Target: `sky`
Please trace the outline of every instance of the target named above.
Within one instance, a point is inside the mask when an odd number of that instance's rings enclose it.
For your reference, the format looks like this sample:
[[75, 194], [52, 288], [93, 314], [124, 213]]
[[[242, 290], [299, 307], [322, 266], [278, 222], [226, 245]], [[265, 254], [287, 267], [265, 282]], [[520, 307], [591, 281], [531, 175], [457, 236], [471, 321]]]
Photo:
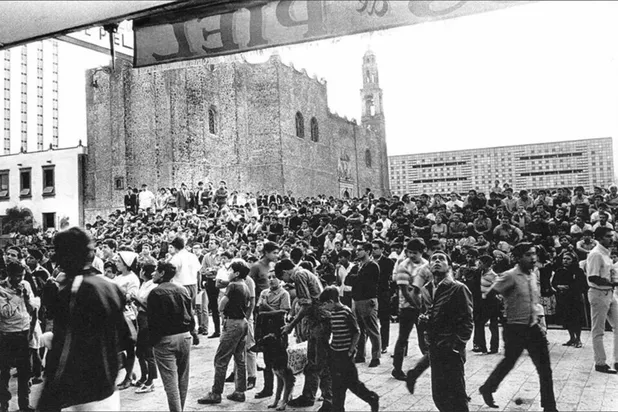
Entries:
[[[550, 1], [527, 4], [490, 12], [332, 40], [268, 50], [247, 55], [250, 62], [265, 61], [276, 49], [283, 60], [327, 80], [330, 111], [360, 120], [361, 63], [363, 54], [370, 48], [376, 55], [384, 101], [388, 154], [392, 155], [567, 140], [618, 136], [618, 2], [573, 1], [569, 2]], [[94, 59], [81, 61], [78, 68], [105, 64], [104, 55]], [[84, 95], [82, 101], [85, 106], [84, 84], [75, 84], [76, 93]], [[85, 110], [83, 106], [84, 119], [74, 129], [85, 133]], [[614, 161], [618, 161], [618, 142], [614, 142]]]

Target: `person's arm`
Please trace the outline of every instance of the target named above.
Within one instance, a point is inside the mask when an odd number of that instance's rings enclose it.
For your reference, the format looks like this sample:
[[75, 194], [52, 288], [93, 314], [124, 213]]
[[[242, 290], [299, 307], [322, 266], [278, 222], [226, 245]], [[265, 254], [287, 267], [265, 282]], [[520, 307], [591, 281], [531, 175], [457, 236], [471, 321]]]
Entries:
[[220, 313], [224, 313], [223, 312], [226, 307], [229, 300], [229, 299], [226, 294], [225, 296], [222, 297], [220, 302], [219, 303], [218, 309]]
[[473, 310], [472, 295], [469, 289], [463, 284], [455, 293], [453, 297], [457, 309], [455, 315], [457, 319], [454, 323], [456, 327], [455, 333], [453, 337], [452, 348], [455, 351], [460, 353], [465, 350], [466, 345], [472, 334], [473, 328]]
[[509, 291], [514, 285], [514, 280], [511, 274], [507, 272], [497, 277], [493, 284], [490, 288], [488, 292], [493, 290], [498, 293], [503, 295]]
[[300, 321], [309, 313], [311, 305], [309, 304], [301, 304], [300, 309], [294, 318], [291, 322], [282, 327], [282, 332], [285, 333], [289, 334]]
[[348, 355], [350, 358], [355, 356], [357, 345], [360, 338], [360, 329], [357, 322], [356, 318], [352, 315], [348, 313], [348, 324], [351, 331], [351, 342], [350, 347], [348, 351]]
[[591, 255], [589, 255], [586, 265], [588, 275], [588, 280], [593, 283], [599, 286], [613, 286], [611, 281], [600, 276], [600, 269], [603, 263], [603, 259], [601, 255], [597, 253]]

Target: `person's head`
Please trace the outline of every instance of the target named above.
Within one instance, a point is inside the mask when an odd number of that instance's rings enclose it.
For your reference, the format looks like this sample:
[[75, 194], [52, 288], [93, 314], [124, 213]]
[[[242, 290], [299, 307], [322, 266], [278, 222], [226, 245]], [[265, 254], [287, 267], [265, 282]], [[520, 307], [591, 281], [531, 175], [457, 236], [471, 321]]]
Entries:
[[176, 236], [172, 241], [170, 244], [170, 252], [173, 256], [174, 255], [179, 252], [185, 248], [185, 240], [181, 237], [180, 236]]
[[608, 222], [608, 217], [607, 213], [603, 212], [600, 212], [599, 215], [599, 220], [603, 226], [604, 225]]
[[270, 262], [274, 262], [277, 260], [279, 251], [279, 246], [275, 243], [271, 241], [268, 241], [263, 244], [262, 250], [264, 257], [264, 258]]
[[268, 284], [271, 290], [275, 290], [279, 288], [280, 284], [281, 281], [276, 277], [274, 271], [270, 271], [268, 274], [267, 278], [268, 280]]
[[577, 258], [575, 254], [573, 253], [568, 253], [568, 252], [563, 254], [562, 259], [562, 264], [564, 267], [568, 267], [576, 263], [577, 262]]
[[375, 239], [372, 243], [372, 254], [375, 259], [379, 259], [384, 253], [385, 244], [384, 243], [381, 239]]
[[479, 256], [478, 259], [479, 269], [480, 269], [484, 272], [488, 271], [492, 266], [494, 260], [492, 256], [484, 254], [484, 255]]
[[140, 271], [140, 276], [142, 280], [147, 281], [152, 279], [153, 274], [156, 269], [156, 265], [152, 263], [147, 263], [142, 266], [142, 267]]
[[608, 227], [604, 226], [598, 226], [594, 232], [594, 237], [602, 246], [606, 248], [610, 248], [613, 242], [614, 234], [613, 230]]
[[422, 238], [415, 237], [410, 240], [407, 244], [405, 249], [406, 257], [410, 259], [413, 263], [420, 263], [422, 258], [423, 253], [426, 249], [426, 244]]
[[65, 273], [69, 277], [74, 277], [83, 269], [91, 264], [94, 258], [94, 244], [89, 234], [82, 229], [77, 227], [73, 227], [60, 232], [54, 236], [53, 243], [55, 255], [55, 260], [57, 264]]
[[593, 232], [592, 231], [587, 229], [582, 232], [582, 236], [585, 242], [590, 242], [592, 238], [593, 234]]
[[26, 268], [20, 263], [17, 261], [13, 260], [8, 262], [6, 266], [6, 270], [8, 277], [9, 282], [14, 289], [23, 281], [25, 273]]
[[241, 259], [234, 259], [230, 265], [230, 270], [229, 281], [235, 281], [244, 280], [249, 273], [250, 269], [246, 262]]
[[448, 254], [442, 251], [436, 251], [430, 256], [429, 261], [429, 268], [436, 279], [443, 278], [450, 271], [451, 267], [451, 260]]
[[362, 261], [367, 260], [370, 258], [372, 250], [372, 244], [368, 242], [359, 242], [356, 246], [355, 251], [356, 249], [356, 255], [357, 259]]
[[116, 254], [114, 261], [118, 269], [118, 272], [122, 275], [127, 274], [130, 272], [135, 272], [137, 267], [137, 259], [138, 255], [136, 253], [129, 251], [121, 251]]
[[515, 260], [521, 268], [525, 271], [531, 271], [535, 266], [537, 262], [537, 252], [536, 248], [533, 243], [529, 242], [520, 242], [513, 248], [512, 253]]
[[101, 247], [101, 251], [103, 252], [104, 259], [108, 260], [112, 258], [116, 252], [118, 245], [115, 239], [107, 239], [105, 240], [104, 240]]
[[116, 264], [111, 261], [109, 261], [104, 263], [104, 274], [107, 278], [111, 279], [115, 278], [118, 272], [116, 265]]
[[340, 264], [347, 265], [350, 259], [351, 255], [349, 251], [347, 250], [341, 250], [338, 255], [338, 261]]
[[153, 281], [158, 284], [162, 283], [169, 282], [175, 277], [177, 269], [174, 265], [168, 262], [163, 261], [159, 261], [156, 268], [156, 272], [153, 275]]
[[325, 310], [329, 311], [333, 311], [336, 305], [340, 304], [339, 296], [339, 292], [337, 288], [333, 286], [328, 286], [320, 293], [319, 300]]
[[471, 265], [475, 264], [476, 261], [479, 255], [477, 250], [473, 248], [470, 248], [466, 253], [465, 258], [466, 256], [466, 262]]
[[28, 251], [30, 252], [26, 258], [26, 264], [32, 271], [36, 268], [43, 258], [43, 254], [37, 249], [32, 249]]
[[275, 276], [279, 279], [289, 284], [291, 275], [296, 265], [289, 259], [283, 259], [275, 265]]

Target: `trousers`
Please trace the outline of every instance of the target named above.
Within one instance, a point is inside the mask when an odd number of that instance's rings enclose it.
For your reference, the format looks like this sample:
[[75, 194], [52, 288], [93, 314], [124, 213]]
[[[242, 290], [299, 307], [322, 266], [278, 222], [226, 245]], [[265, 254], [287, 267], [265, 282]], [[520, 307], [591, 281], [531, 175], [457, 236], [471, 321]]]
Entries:
[[380, 327], [378, 321], [378, 302], [376, 297], [372, 299], [362, 300], [353, 300], [353, 310], [356, 315], [360, 330], [360, 336], [357, 347], [358, 351], [356, 356], [359, 358], [365, 358], [366, 343], [367, 337], [371, 342], [371, 348], [372, 360], [381, 358], [381, 346]]
[[414, 326], [417, 325], [417, 331], [420, 351], [425, 353], [425, 340], [423, 332], [418, 327], [417, 323], [419, 312], [416, 308], [404, 308], [400, 309], [399, 318], [399, 331], [398, 338], [395, 345], [393, 363], [394, 369], [401, 370], [403, 362], [404, 354], [408, 345], [408, 340]]
[[604, 340], [605, 326], [607, 320], [613, 328], [613, 346], [615, 362], [618, 362], [618, 303], [612, 291], [610, 290], [606, 291], [590, 288], [588, 294], [590, 304], [591, 318], [591, 332], [593, 344], [594, 360], [596, 365], [603, 365], [607, 363], [606, 354], [603, 341]]
[[331, 351], [331, 366], [332, 388], [332, 411], [345, 412], [344, 404], [345, 406], [346, 393], [348, 389], [361, 399], [368, 403], [378, 395], [374, 392], [370, 391], [358, 377], [358, 372], [353, 360], [346, 351], [339, 352], [335, 351]]
[[0, 406], [7, 406], [12, 396], [9, 390], [9, 381], [11, 376], [10, 372], [13, 365], [17, 366], [18, 380], [18, 404], [20, 409], [26, 409], [29, 405], [29, 382], [31, 375], [31, 366], [28, 335], [28, 330], [22, 332], [0, 333]]
[[448, 412], [457, 411], [466, 412], [469, 410], [468, 405], [468, 400], [465, 385], [464, 369], [465, 357], [465, 353], [457, 353], [449, 348], [439, 348], [429, 347], [429, 356], [431, 368], [431, 374], [432, 396], [436, 407], [442, 412]]
[[329, 364], [329, 347], [330, 325], [323, 322], [321, 323], [308, 322], [307, 357], [308, 362], [304, 369], [305, 381], [302, 393], [303, 396], [311, 400], [315, 400], [318, 387], [321, 389], [321, 393], [325, 402], [332, 402], [332, 386], [330, 369]]
[[247, 319], [228, 319], [224, 320], [218, 347], [214, 358], [215, 376], [212, 392], [220, 395], [223, 391], [226, 375], [227, 368], [232, 357], [234, 358], [235, 366], [235, 390], [238, 392], [246, 392], [246, 364], [245, 360], [246, 344], [246, 338], [248, 330]]
[[154, 347], [154, 353], [156, 362], [167, 397], [169, 410], [173, 412], [184, 410], [189, 380], [190, 354], [192, 338], [189, 332], [185, 332], [179, 334], [164, 336]]
[[485, 325], [489, 320], [489, 329], [491, 334], [490, 343], [490, 351], [498, 351], [499, 347], [499, 333], [498, 320], [500, 312], [500, 302], [494, 297], [489, 297], [486, 299], [482, 299], [479, 303], [479, 308], [474, 310], [474, 336], [473, 341], [474, 345], [486, 351], [487, 347], [485, 329]]
[[553, 381], [548, 344], [545, 333], [538, 324], [530, 326], [521, 324], [508, 324], [504, 326], [503, 337], [505, 344], [505, 356], [490, 375], [482, 387], [482, 389], [494, 393], [502, 381], [513, 368], [524, 349], [527, 350], [532, 361], [535, 366], [540, 379], [540, 384], [541, 406], [548, 409], [556, 406], [555, 398], [553, 388]]

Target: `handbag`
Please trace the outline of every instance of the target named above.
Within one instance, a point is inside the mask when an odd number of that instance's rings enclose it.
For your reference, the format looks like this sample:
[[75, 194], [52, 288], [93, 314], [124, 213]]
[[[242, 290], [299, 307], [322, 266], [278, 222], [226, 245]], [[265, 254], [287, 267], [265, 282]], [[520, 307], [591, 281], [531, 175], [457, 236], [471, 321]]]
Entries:
[[288, 365], [292, 371], [294, 375], [296, 375], [302, 372], [306, 366], [308, 362], [307, 351], [307, 341], [293, 345], [288, 346], [287, 350], [288, 354]]

